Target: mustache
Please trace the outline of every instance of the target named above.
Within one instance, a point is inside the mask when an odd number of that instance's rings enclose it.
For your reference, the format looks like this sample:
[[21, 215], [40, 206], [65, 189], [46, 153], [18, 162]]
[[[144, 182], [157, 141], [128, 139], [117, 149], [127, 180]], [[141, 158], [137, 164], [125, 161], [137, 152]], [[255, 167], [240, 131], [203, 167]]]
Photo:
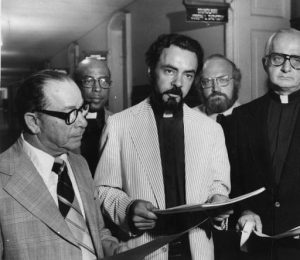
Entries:
[[170, 94], [182, 96], [182, 91], [180, 87], [174, 86], [173, 87], [173, 88], [168, 90], [162, 93], [165, 94]]
[[216, 91], [212, 93], [208, 96], [207, 100], [208, 99], [213, 98], [218, 96], [222, 96], [226, 98], [228, 98], [227, 95], [221, 92]]

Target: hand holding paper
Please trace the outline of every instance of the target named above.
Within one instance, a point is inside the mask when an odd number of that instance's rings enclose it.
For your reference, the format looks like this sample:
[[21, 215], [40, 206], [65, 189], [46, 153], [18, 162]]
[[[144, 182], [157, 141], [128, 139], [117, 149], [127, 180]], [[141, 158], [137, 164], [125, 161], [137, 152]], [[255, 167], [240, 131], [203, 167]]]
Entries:
[[[211, 211], [209, 214], [211, 216], [212, 220], [212, 224], [216, 229], [221, 230], [227, 229], [227, 225], [228, 219], [231, 214], [233, 214], [233, 210], [231, 209], [226, 209], [222, 208], [220, 209], [216, 209]], [[217, 195], [213, 195], [211, 199], [210, 198], [209, 203], [221, 203], [229, 201], [229, 199], [227, 196], [216, 194]]]
[[132, 228], [136, 229], [139, 231], [143, 231], [147, 230], [152, 229], [155, 227], [155, 223], [157, 218], [153, 211], [155, 208], [152, 203], [142, 200], [135, 200], [129, 207], [128, 213], [129, 213], [128, 217], [130, 218], [131, 223], [133, 226]]

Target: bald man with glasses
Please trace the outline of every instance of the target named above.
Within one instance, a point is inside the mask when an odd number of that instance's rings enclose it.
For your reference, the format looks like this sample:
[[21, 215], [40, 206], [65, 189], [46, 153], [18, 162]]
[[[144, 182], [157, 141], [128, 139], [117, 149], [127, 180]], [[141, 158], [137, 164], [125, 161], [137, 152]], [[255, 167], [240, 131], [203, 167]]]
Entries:
[[82, 156], [71, 152], [80, 146], [83, 133], [87, 125], [86, 116], [90, 106], [84, 103], [80, 90], [73, 80], [66, 75], [55, 71], [45, 70], [34, 74], [25, 80], [19, 88], [16, 101], [19, 120], [23, 130], [18, 140], [6, 151], [0, 155], [0, 259], [30, 260], [35, 259], [51, 260], [64, 259], [76, 259], [95, 260], [117, 253], [119, 249], [118, 242], [105, 227], [99, 206], [94, 198], [94, 187], [92, 177], [85, 160]]
[[[250, 231], [254, 230], [270, 235], [281, 233], [300, 225], [300, 191], [299, 187], [300, 175], [300, 162], [299, 158], [300, 150], [300, 39], [300, 31], [293, 29], [284, 29], [273, 33], [267, 42], [263, 59], [263, 66], [268, 76], [269, 90], [267, 94], [235, 109], [230, 117], [225, 118], [225, 133], [232, 169], [232, 196], [238, 195], [264, 186], [267, 190], [253, 200], [244, 202], [238, 215], [237, 230], [246, 230], [250, 227]], [[270, 240], [261, 240], [252, 234], [247, 242], [248, 252], [243, 254], [239, 259], [268, 259], [272, 260], [299, 259], [300, 251], [300, 240], [296, 237], [289, 237], [274, 241]]]
[[111, 78], [110, 71], [105, 61], [94, 58], [86, 58], [79, 63], [76, 69], [74, 78], [82, 93], [85, 102], [89, 104], [89, 112], [87, 116], [88, 125], [82, 139], [82, 143], [80, 149], [81, 154], [84, 156], [88, 163], [93, 177], [99, 158], [99, 147], [102, 131], [108, 117], [112, 113], [106, 108], [107, 106], [109, 95], [109, 91], [111, 87]]

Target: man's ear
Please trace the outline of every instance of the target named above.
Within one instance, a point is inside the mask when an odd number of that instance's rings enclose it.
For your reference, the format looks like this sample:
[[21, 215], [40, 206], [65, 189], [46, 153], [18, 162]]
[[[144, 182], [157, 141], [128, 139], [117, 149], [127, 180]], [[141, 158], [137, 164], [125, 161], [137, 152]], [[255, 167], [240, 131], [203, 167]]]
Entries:
[[36, 134], [40, 132], [39, 119], [37, 118], [35, 113], [31, 112], [28, 112], [24, 114], [24, 120], [28, 129], [30, 130], [32, 134]]
[[265, 71], [267, 72], [268, 64], [268, 59], [265, 57], [263, 57], [262, 60], [263, 66]]

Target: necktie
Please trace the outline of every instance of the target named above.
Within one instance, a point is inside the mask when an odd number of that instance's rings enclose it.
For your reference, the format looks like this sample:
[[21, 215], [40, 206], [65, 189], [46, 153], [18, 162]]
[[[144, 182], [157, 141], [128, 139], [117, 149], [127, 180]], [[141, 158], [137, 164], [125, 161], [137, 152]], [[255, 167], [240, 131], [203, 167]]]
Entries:
[[83, 258], [88, 260], [92, 259], [96, 259], [94, 248], [91, 239], [85, 220], [83, 216], [77, 199], [75, 195], [71, 180], [70, 180], [67, 167], [65, 161], [59, 158], [56, 158], [53, 166], [52, 171], [58, 175], [57, 193], [59, 209], [67, 224], [72, 233], [81, 249]]

